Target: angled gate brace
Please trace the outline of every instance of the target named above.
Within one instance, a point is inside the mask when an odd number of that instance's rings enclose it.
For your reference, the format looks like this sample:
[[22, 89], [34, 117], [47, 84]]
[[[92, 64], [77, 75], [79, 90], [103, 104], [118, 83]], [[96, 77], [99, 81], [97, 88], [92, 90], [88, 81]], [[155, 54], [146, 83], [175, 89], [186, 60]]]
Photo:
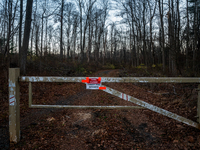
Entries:
[[168, 117], [178, 121], [186, 124], [196, 128], [200, 129], [200, 124], [197, 123], [193, 121], [178, 115], [174, 113], [170, 112], [166, 110], [153, 105], [138, 99], [131, 96], [118, 91], [108, 87], [107, 86], [105, 90], [102, 90], [110, 94], [114, 95], [123, 99], [131, 102], [138, 105], [153, 111]]

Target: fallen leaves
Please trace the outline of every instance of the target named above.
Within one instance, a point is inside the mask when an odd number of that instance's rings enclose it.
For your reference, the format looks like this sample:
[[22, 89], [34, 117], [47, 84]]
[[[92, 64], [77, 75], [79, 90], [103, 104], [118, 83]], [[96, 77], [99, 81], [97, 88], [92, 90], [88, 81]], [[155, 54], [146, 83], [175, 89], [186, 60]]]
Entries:
[[193, 136], [189, 136], [187, 137], [189, 142], [192, 143], [196, 142], [194, 141], [194, 137]]
[[178, 140], [174, 140], [173, 143], [178, 143], [179, 141]]
[[46, 120], [50, 122], [55, 121], [55, 118], [51, 117]]
[[99, 130], [95, 130], [92, 134], [92, 136], [100, 134], [104, 135], [102, 134], [107, 134], [107, 131], [104, 129], [97, 129]]

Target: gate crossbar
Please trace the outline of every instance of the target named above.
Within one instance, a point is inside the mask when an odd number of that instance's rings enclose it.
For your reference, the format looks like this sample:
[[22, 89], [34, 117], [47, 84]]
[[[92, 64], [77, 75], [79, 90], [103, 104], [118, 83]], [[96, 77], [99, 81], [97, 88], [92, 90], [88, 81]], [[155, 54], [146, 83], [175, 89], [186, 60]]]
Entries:
[[[200, 78], [182, 77], [169, 77], [171, 78], [165, 77], [119, 77], [101, 77], [101, 82], [130, 82], [128, 83], [132, 82], [147, 83], [200, 83]], [[25, 76], [21, 76], [19, 79], [19, 81], [30, 82], [82, 82], [83, 79], [84, 81], [86, 77], [45, 77]], [[98, 78], [96, 77], [88, 77], [91, 78]]]
[[145, 109], [144, 107], [138, 106], [86, 106], [82, 105], [84, 106], [69, 105], [31, 105], [30, 108], [64, 108], [79, 109]]

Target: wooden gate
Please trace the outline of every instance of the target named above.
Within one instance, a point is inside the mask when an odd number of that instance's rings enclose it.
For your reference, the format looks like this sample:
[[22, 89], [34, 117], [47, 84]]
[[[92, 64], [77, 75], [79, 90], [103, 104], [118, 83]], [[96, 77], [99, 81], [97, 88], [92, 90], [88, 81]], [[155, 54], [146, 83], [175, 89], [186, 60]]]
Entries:
[[[86, 109], [148, 109], [163, 115], [181, 122], [196, 128], [200, 129], [200, 122], [199, 118], [200, 114], [200, 84], [198, 86], [198, 92], [197, 115], [197, 122], [188, 119], [171, 112], [148, 103], [126, 94], [118, 91], [109, 87], [104, 86], [101, 90], [108, 93], [138, 105], [139, 106], [88, 106], [66, 105], [36, 105], [32, 104], [32, 82], [79, 82], [79, 83], [83, 82], [87, 82], [87, 80], [91, 78], [96, 78], [94, 77], [48, 77], [20, 76], [20, 68], [10, 68], [9, 71], [9, 125], [10, 141], [15, 143], [19, 142], [20, 138], [20, 112], [19, 105], [20, 103], [19, 82], [29, 82], [29, 108], [63, 108]], [[200, 79], [200, 78], [182, 77], [170, 77], [172, 78], [166, 77], [95, 77], [101, 79], [101, 83], [108, 82], [121, 82], [128, 83], [132, 82], [145, 83], [200, 83]]]

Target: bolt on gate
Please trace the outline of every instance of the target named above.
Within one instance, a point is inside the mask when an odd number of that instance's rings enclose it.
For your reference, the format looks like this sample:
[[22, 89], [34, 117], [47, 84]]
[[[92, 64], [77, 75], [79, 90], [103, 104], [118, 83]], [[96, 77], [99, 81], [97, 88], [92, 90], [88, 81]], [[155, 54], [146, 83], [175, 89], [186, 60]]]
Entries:
[[172, 78], [164, 77], [48, 77], [20, 76], [20, 68], [9, 68], [9, 124], [10, 142], [14, 142], [16, 143], [20, 141], [20, 111], [19, 107], [20, 103], [20, 97], [19, 82], [29, 82], [29, 108], [63, 108], [86, 109], [148, 109], [168, 117], [186, 124], [196, 128], [200, 129], [200, 118], [199, 120], [200, 114], [200, 84], [198, 86], [198, 91], [197, 114], [197, 122], [188, 119], [171, 112], [148, 103], [126, 94], [106, 86], [102, 87], [100, 85], [99, 89], [103, 90], [103, 91], [125, 100], [134, 103], [140, 106], [88, 106], [66, 105], [32, 105], [32, 82], [78, 82], [89, 83], [89, 79], [94, 79], [100, 81], [100, 83], [106, 82], [131, 83], [129, 82], [148, 83], [200, 83], [200, 79], [200, 78], [182, 77], [170, 77]]

